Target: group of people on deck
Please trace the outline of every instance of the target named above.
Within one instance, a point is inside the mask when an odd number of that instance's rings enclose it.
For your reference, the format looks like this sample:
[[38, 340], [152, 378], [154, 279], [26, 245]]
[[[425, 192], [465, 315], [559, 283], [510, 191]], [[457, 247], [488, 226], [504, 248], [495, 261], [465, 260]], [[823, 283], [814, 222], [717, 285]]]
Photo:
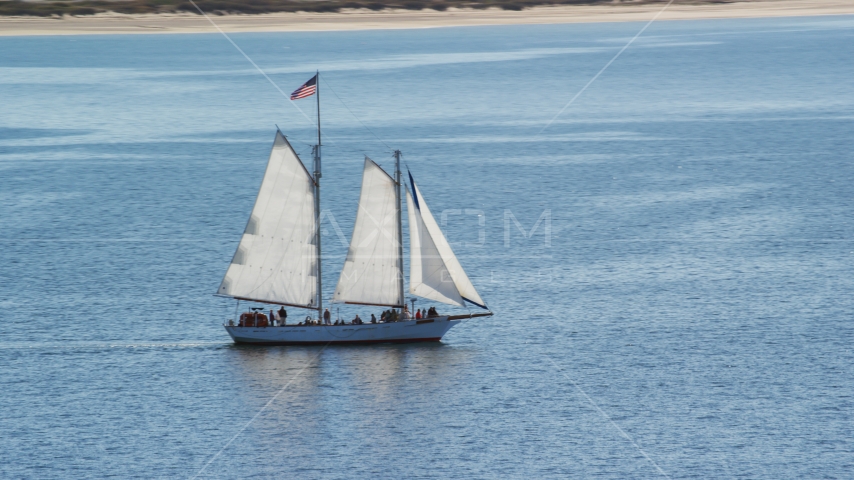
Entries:
[[423, 314], [421, 308], [416, 311], [415, 319], [430, 318], [439, 316], [438, 312], [436, 311], [435, 307], [430, 307], [429, 309], [425, 309]]
[[[390, 309], [382, 312], [379, 319], [372, 313], [369, 323], [373, 324], [425, 319], [440, 316], [434, 306], [427, 309], [417, 309], [413, 316], [405, 305], [402, 312], [396, 309]], [[322, 323], [315, 320], [306, 319], [306, 321], [296, 324], [297, 326], [308, 325], [362, 325], [366, 322], [357, 314], [353, 320], [349, 322], [342, 319], [338, 319], [333, 323], [331, 319], [331, 312], [326, 308], [322, 316]], [[270, 310], [270, 324], [273, 326], [285, 326], [287, 319], [287, 312], [283, 306], [278, 311]]]
[[275, 326], [277, 325], [282, 326], [286, 324], [287, 318], [287, 312], [283, 306], [277, 311], [270, 309], [270, 325]]

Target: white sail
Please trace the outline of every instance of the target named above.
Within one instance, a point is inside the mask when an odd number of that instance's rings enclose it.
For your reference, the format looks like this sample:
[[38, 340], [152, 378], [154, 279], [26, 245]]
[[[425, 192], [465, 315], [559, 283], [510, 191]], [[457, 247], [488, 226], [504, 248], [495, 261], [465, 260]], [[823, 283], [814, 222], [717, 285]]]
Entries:
[[410, 293], [444, 303], [463, 306], [468, 302], [485, 309], [487, 307], [466, 275], [426, 204], [410, 174], [410, 189], [407, 189], [407, 200], [410, 234]]
[[311, 307], [316, 302], [317, 249], [315, 238], [316, 231], [314, 181], [284, 136], [277, 131], [265, 174], [248, 223], [232, 261], [218, 290], [218, 294], [244, 299], [298, 306]]
[[404, 301], [399, 288], [400, 265], [398, 259], [399, 245], [397, 237], [398, 233], [398, 224], [395, 181], [373, 161], [366, 157], [365, 162], [358, 210], [348, 253], [332, 301], [336, 303], [350, 303], [392, 306], [402, 306]]

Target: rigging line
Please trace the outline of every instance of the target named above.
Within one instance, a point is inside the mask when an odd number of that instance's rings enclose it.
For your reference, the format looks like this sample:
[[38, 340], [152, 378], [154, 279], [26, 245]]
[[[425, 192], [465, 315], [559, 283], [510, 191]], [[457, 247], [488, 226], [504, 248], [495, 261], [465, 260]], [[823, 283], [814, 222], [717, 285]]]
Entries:
[[646, 23], [643, 27], [627, 44], [620, 49], [617, 53], [594, 77], [590, 79], [584, 87], [578, 92], [574, 96], [538, 133], [538, 135], [544, 132], [576, 99], [580, 97], [593, 82], [597, 80], [602, 73], [641, 35], [664, 11], [667, 8], [672, 4], [674, 0], [669, 0], [662, 9], [658, 11], [654, 17]]
[[[347, 147], [335, 142], [331, 142], [324, 145], [324, 151], [338, 151], [348, 153], [354, 153], [365, 154], [366, 150], [361, 149], [353, 147]], [[310, 144], [304, 149], [297, 152], [301, 159], [303, 155], [307, 155], [310, 149], [311, 149], [315, 146]], [[328, 134], [324, 133], [324, 138], [328, 137]]]
[[341, 98], [337, 94], [326, 79], [325, 80], [325, 76], [322, 80], [334, 95], [354, 118], [369, 132], [380, 142], [388, 148], [393, 149], [369, 128], [358, 118]]
[[671, 479], [656, 462], [618, 425], [605, 413], [581, 387], [565, 373], [563, 369], [547, 354], [543, 353], [543, 354], [555, 367], [587, 400], [621, 435], [623, 437], [627, 440], [652, 464], [661, 475], [668, 479]]
[[407, 189], [408, 192], [409, 179], [411, 175], [410, 168], [405, 158], [405, 155], [401, 151], [401, 160], [407, 171], [405, 175], [403, 171], [401, 171], [401, 181]]
[[365, 155], [369, 151], [365, 149], [361, 149], [357, 147], [345, 147], [340, 144], [336, 143], [332, 143], [328, 145], [323, 145], [328, 148], [324, 150], [330, 151], [329, 150], [342, 152], [347, 153], [357, 153], [361, 155]]
[[191, 480], [195, 479], [205, 471], [207, 467], [217, 459], [249, 425], [253, 423], [279, 396], [283, 392], [321, 355], [331, 342], [331, 340], [321, 348], [314, 357], [310, 360], [273, 396], [247, 423], [216, 453], [195, 475], [191, 477]]

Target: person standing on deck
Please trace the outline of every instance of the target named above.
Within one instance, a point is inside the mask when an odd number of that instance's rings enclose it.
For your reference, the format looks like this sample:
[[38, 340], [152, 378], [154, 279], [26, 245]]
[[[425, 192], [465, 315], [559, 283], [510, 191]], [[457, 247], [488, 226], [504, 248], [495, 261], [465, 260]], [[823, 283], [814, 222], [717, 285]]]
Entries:
[[331, 314], [328, 308], [324, 311], [323, 317], [324, 322], [326, 325], [330, 325], [331, 323]]

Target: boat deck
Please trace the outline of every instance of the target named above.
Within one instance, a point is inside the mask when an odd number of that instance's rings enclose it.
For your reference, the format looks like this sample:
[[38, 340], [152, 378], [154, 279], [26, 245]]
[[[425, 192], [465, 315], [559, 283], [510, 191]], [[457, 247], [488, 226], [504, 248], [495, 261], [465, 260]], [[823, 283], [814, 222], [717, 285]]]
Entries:
[[256, 327], [224, 326], [236, 343], [266, 345], [305, 345], [334, 343], [342, 344], [391, 343], [438, 342], [450, 328], [459, 323], [459, 319], [451, 319], [447, 316], [433, 318], [385, 323], [378, 323], [326, 325], [295, 325]]

